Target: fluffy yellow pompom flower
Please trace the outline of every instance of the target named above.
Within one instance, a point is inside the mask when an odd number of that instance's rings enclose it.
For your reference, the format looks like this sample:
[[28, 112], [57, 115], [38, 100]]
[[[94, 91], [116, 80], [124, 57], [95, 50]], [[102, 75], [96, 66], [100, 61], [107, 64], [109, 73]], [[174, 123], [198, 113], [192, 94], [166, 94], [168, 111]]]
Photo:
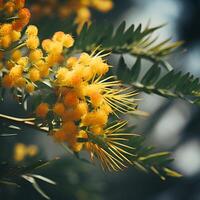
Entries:
[[66, 34], [64, 37], [63, 44], [64, 47], [69, 48], [73, 46], [74, 42], [74, 40], [70, 34]]
[[40, 80], [40, 71], [38, 69], [34, 68], [32, 68], [29, 72], [29, 79], [34, 82]]
[[69, 70], [67, 68], [63, 67], [62, 67], [60, 68], [59, 68], [57, 72], [56, 77], [57, 78], [56, 81], [59, 85], [62, 85], [66, 83], [68, 79], [66, 78], [68, 78]]
[[6, 12], [8, 15], [12, 15], [15, 10], [15, 3], [10, 1], [9, 1], [5, 3], [4, 8]]
[[63, 44], [61, 42], [55, 41], [53, 42], [52, 42], [50, 51], [51, 53], [60, 54], [63, 52]]
[[17, 50], [13, 51], [11, 55], [11, 59], [16, 62], [21, 58], [22, 54], [20, 50]]
[[64, 102], [65, 106], [74, 106], [78, 104], [78, 97], [75, 91], [69, 91], [64, 97]]
[[88, 85], [85, 90], [86, 90], [86, 95], [90, 97], [91, 102], [94, 107], [96, 107], [100, 106], [103, 102], [103, 97], [100, 92], [102, 91], [100, 90], [99, 89], [96, 85]]
[[32, 35], [28, 37], [26, 41], [26, 46], [30, 49], [36, 49], [39, 45], [39, 38], [36, 36]]
[[20, 59], [17, 61], [17, 64], [23, 66], [23, 68], [27, 66], [29, 59], [28, 61], [28, 57], [25, 56], [25, 57], [18, 58]]
[[21, 77], [22, 75], [22, 70], [23, 70], [21, 66], [19, 65], [14, 66], [11, 70], [10, 69], [9, 76], [12, 77], [13, 81]]
[[33, 25], [29, 25], [26, 30], [26, 32], [25, 32], [28, 37], [31, 36], [37, 36], [38, 34], [38, 28], [37, 27]]
[[93, 0], [92, 3], [94, 7], [98, 10], [102, 12], [106, 12], [110, 11], [113, 7], [113, 2], [110, 0]]
[[2, 46], [4, 48], [8, 48], [11, 44], [12, 43], [11, 36], [10, 35], [6, 35], [2, 37], [1, 40], [0, 46]]
[[44, 61], [40, 60], [37, 62], [36, 63], [37, 67], [38, 66], [40, 73], [40, 77], [43, 78], [47, 77], [49, 75], [50, 71], [49, 67], [48, 66]]
[[91, 112], [85, 115], [83, 118], [82, 122], [84, 126], [89, 126], [100, 125], [104, 125], [106, 124], [108, 120], [108, 115], [103, 111], [99, 110], [97, 111]]
[[35, 89], [35, 86], [31, 83], [27, 83], [26, 86], [26, 88], [25, 88], [28, 93], [32, 93]]
[[42, 103], [38, 105], [35, 112], [36, 112], [36, 116], [43, 118], [45, 118], [47, 114], [49, 111], [49, 105], [46, 103]]
[[21, 32], [13, 30], [10, 35], [11, 37], [12, 42], [14, 42], [18, 41], [21, 37]]
[[46, 52], [50, 52], [51, 50], [52, 41], [50, 39], [46, 39], [42, 41], [42, 47]]
[[43, 56], [43, 54], [41, 50], [39, 49], [34, 49], [36, 50], [32, 50], [29, 55], [30, 61], [32, 62], [36, 62], [42, 58]]
[[63, 115], [64, 111], [65, 111], [65, 105], [64, 107], [63, 103], [56, 103], [53, 109], [53, 112], [60, 116]]
[[98, 125], [94, 125], [96, 126], [91, 126], [90, 129], [91, 132], [97, 135], [101, 135], [103, 132], [103, 127]]
[[82, 102], [78, 103], [78, 104], [76, 108], [76, 110], [80, 115], [81, 116], [82, 116], [86, 114], [87, 114], [88, 110], [88, 106], [86, 102]]
[[78, 60], [78, 58], [76, 57], [70, 57], [67, 61], [67, 68], [71, 69], [72, 68], [74, 67]]
[[3, 24], [0, 26], [0, 36], [9, 35], [12, 31], [12, 25], [7, 23]]
[[54, 34], [52, 38], [53, 41], [55, 41], [63, 43], [65, 39], [65, 37], [66, 37], [64, 32], [60, 31], [59, 31], [55, 33]]
[[15, 0], [14, 3], [15, 1], [15, 5], [17, 9], [19, 9], [23, 8], [25, 4], [25, 0]]
[[26, 146], [24, 144], [20, 143], [18, 143], [15, 147], [14, 153], [14, 157], [15, 161], [19, 161], [18, 162], [23, 160], [25, 158], [26, 154]]
[[80, 8], [77, 12], [76, 23], [79, 23], [77, 24], [84, 22], [88, 22], [90, 20], [91, 16], [91, 14], [88, 8], [84, 7]]
[[82, 53], [80, 56], [79, 61], [80, 64], [87, 65], [91, 62], [91, 56], [90, 55], [86, 53]]
[[71, 134], [76, 134], [77, 132], [77, 128], [74, 122], [72, 121], [67, 121], [63, 124], [62, 128], [66, 133], [70, 134], [73, 133]]

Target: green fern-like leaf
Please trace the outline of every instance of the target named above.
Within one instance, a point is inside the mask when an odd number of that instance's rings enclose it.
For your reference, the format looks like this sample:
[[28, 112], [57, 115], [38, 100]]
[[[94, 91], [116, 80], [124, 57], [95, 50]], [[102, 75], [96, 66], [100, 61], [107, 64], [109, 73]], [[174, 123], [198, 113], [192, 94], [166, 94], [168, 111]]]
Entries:
[[116, 73], [117, 73], [118, 78], [122, 80], [126, 83], [141, 91], [148, 93], [153, 93], [169, 98], [180, 98], [188, 101], [195, 104], [200, 104], [200, 83], [199, 78], [195, 78], [192, 74], [188, 73], [178, 72], [173, 70], [164, 74], [165, 75], [161, 74], [161, 67], [157, 64], [153, 64], [147, 72], [143, 75], [141, 75], [142, 67], [140, 58], [139, 57], [130, 70], [125, 62], [123, 57], [121, 57], [119, 63], [118, 68]]
[[154, 63], [156, 62], [160, 64], [170, 70], [171, 66], [164, 60], [163, 61], [164, 56], [168, 55], [172, 52], [183, 43], [181, 42], [170, 42], [170, 38], [162, 42], [157, 42], [157, 38], [153, 38], [152, 34], [163, 26], [151, 27], [147, 26], [146, 28], [142, 29], [141, 23], [137, 28], [133, 25], [126, 29], [126, 25], [123, 21], [115, 31], [113, 25], [109, 24], [104, 24], [100, 26], [95, 23], [88, 27], [87, 25], [84, 26], [79, 36], [77, 36], [75, 44], [72, 51], [84, 51], [89, 52], [93, 51], [97, 47], [99, 47], [99, 50], [111, 51], [112, 53], [117, 54], [128, 53], [134, 56], [149, 60]]
[[0, 184], [2, 184], [10, 186], [20, 187], [20, 185], [16, 184], [21, 180], [19, 179], [23, 179], [27, 181], [32, 184], [33, 188], [42, 196], [46, 199], [50, 199], [50, 197], [44, 193], [40, 187], [37, 182], [37, 178], [38, 179], [44, 182], [55, 185], [56, 183], [48, 178], [45, 177], [37, 174], [32, 174], [32, 172], [47, 165], [48, 165], [58, 159], [57, 157], [56, 159], [55, 159], [48, 161], [44, 161], [40, 160], [30, 165], [25, 166], [11, 165], [5, 162], [6, 163], [0, 163], [0, 171], [1, 169], [0, 178]]
[[151, 146], [144, 146], [143, 141], [144, 143], [144, 137], [140, 136], [141, 137], [135, 137], [130, 140], [130, 142], [131, 146], [135, 148], [134, 152], [136, 156], [132, 161], [135, 167], [138, 168], [143, 171], [148, 172], [152, 172], [158, 175], [163, 180], [167, 179], [166, 178], [166, 176], [176, 177], [180, 177], [182, 176], [181, 174], [166, 167], [167, 165], [173, 161], [173, 160], [171, 157], [171, 153], [167, 152], [156, 152], [155, 154], [155, 148]]

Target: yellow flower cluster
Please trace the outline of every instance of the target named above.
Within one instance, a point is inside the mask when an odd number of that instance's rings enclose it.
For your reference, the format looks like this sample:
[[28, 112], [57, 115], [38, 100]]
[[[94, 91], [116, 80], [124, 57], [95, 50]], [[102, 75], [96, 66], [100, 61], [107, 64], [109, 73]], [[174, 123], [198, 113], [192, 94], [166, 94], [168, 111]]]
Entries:
[[[0, 49], [6, 49], [11, 46], [12, 43], [17, 41], [20, 39], [21, 35], [21, 31], [25, 25], [26, 26], [29, 22], [30, 18], [30, 13], [28, 9], [24, 7], [25, 0], [10, 0], [10, 1], [3, 2], [5, 1], [0, 1], [0, 16], [1, 20], [0, 25]], [[8, 21], [12, 20], [11, 21], [11, 22]]]
[[[71, 57], [67, 60], [66, 65], [58, 69], [56, 76], [55, 84], [59, 87], [58, 91], [59, 101], [55, 105], [53, 109], [54, 112], [61, 117], [63, 123], [61, 129], [54, 133], [55, 138], [61, 141], [67, 141], [70, 147], [75, 151], [81, 151], [82, 144], [77, 142], [76, 138], [83, 134], [83, 131], [78, 127], [80, 126], [84, 127], [85, 126], [89, 127], [90, 130], [97, 134], [100, 133], [102, 128], [104, 127], [108, 120], [108, 116], [112, 109], [106, 102], [103, 98], [103, 90], [97, 89], [95, 83], [91, 80], [96, 76], [102, 76], [108, 71], [109, 67], [102, 59], [101, 57], [92, 57], [85, 53], [82, 53], [79, 59], [75, 57]], [[78, 126], [75, 122], [79, 122]]]
[[[46, 39], [40, 42], [37, 27], [33, 25], [29, 25], [22, 36], [20, 32], [22, 27], [25, 26], [29, 19], [29, 13], [24, 7], [24, 0], [10, 0], [5, 4], [0, 1], [0, 9], [7, 12], [9, 6], [4, 6], [8, 3], [14, 3], [13, 11], [9, 11], [10, 15], [17, 12], [17, 17], [10, 23], [5, 23], [0, 25], [0, 60], [1, 86], [8, 88], [13, 88], [23, 93], [31, 93], [34, 95], [35, 90], [41, 90], [38, 86], [38, 82], [48, 82], [51, 87], [49, 92], [54, 94], [56, 99], [52, 104], [42, 100], [34, 111], [36, 118], [42, 120], [45, 124], [49, 124], [48, 117], [54, 115], [51, 119], [52, 126], [50, 130], [52, 135], [56, 141], [66, 143], [74, 152], [78, 152], [83, 148], [89, 151], [91, 156], [95, 155], [100, 159], [103, 166], [110, 169], [118, 170], [125, 166], [125, 163], [130, 163], [126, 156], [131, 154], [123, 148], [132, 148], [120, 142], [127, 141], [125, 137], [131, 135], [121, 132], [121, 128], [126, 124], [120, 122], [108, 128], [110, 116], [114, 115], [118, 117], [120, 113], [125, 113], [134, 110], [136, 105], [133, 97], [136, 92], [131, 92], [113, 77], [105, 76], [109, 70], [109, 66], [104, 59], [105, 55], [101, 52], [97, 53], [93, 52], [90, 56], [88, 53], [82, 53], [73, 57], [66, 57], [70, 47], [74, 45], [74, 40], [71, 35], [60, 31], [55, 33], [51, 39]], [[77, 23], [82, 24], [81, 18], [85, 20], [84, 15], [84, 11], [89, 12], [88, 7], [92, 6], [102, 11], [108, 11], [112, 6], [111, 0], [80, 0], [78, 1], [68, 1], [68, 5], [74, 5], [72, 11], [80, 12], [77, 16]], [[25, 148], [21, 145], [18, 149], [17, 161], [26, 155], [20, 152]], [[96, 138], [101, 144], [106, 143], [109, 153], [100, 145], [95, 143]], [[7, 46], [4, 37], [14, 38]], [[18, 41], [16, 44], [8, 48], [13, 41]], [[105, 8], [100, 3], [104, 3]]]
[[70, 14], [73, 10], [76, 14], [75, 24], [76, 22], [79, 26], [78, 27], [78, 32], [80, 32], [82, 28], [85, 23], [89, 23], [91, 18], [91, 13], [89, 9], [89, 8], [93, 8], [105, 13], [111, 10], [113, 6], [113, 4], [112, 0], [80, 0], [75, 2], [72, 0], [67, 3], [65, 8], [61, 8], [67, 10], [61, 10], [61, 14], [62, 12], [64, 14], [68, 12]]
[[[55, 119], [59, 119], [60, 128], [54, 129], [52, 134], [56, 141], [61, 142], [67, 142], [69, 147], [74, 151], [79, 152], [84, 146], [90, 153], [99, 152], [92, 142], [87, 141], [89, 137], [89, 133], [96, 136], [101, 136], [106, 138], [110, 132], [106, 128], [109, 120], [109, 116], [113, 114], [118, 116], [118, 113], [124, 113], [135, 108], [135, 103], [132, 97], [136, 94], [133, 92], [128, 92], [126, 88], [122, 87], [122, 84], [113, 77], [103, 78], [109, 70], [109, 65], [103, 60], [104, 55], [92, 53], [91, 55], [83, 52], [80, 56], [64, 58], [64, 50], [73, 46], [74, 41], [71, 35], [60, 32], [56, 32], [51, 39], [44, 39], [41, 44], [42, 48], [39, 48], [40, 42], [38, 36], [38, 30], [36, 26], [30, 25], [26, 29], [23, 41], [19, 47], [11, 51], [10, 58], [5, 64], [4, 74], [2, 80], [2, 86], [9, 88], [20, 88], [29, 93], [34, 91], [38, 81], [42, 82], [45, 80], [49, 80], [57, 99], [54, 105], [42, 102], [38, 105], [35, 111], [36, 117], [40, 118], [46, 121], [50, 112], [54, 113]], [[79, 142], [78, 138], [86, 139], [86, 142]], [[101, 161], [106, 163], [106, 160]]]
[[22, 143], [17, 143], [14, 148], [14, 160], [18, 162], [19, 162], [23, 160], [27, 157], [33, 157], [37, 155], [38, 151], [38, 147], [34, 145], [26, 145]]
[[109, 11], [113, 8], [113, 4], [112, 0], [75, 0], [77, 1], [71, 0], [66, 0], [68, 1], [61, 3], [60, 1], [59, 4], [56, 1], [46, 0], [44, 4], [41, 5], [40, 2], [33, 2], [31, 7], [31, 11], [33, 15], [33, 16], [37, 17], [41, 15], [41, 14], [52, 15], [56, 9], [58, 14], [61, 18], [65, 18], [68, 17], [72, 14], [76, 13], [76, 17], [75, 21], [79, 26], [78, 31], [80, 31], [84, 23], [89, 22], [90, 22], [91, 15], [90, 8], [92, 8], [104, 13]]
[[57, 102], [53, 105], [49, 105], [46, 103], [41, 103], [36, 110], [36, 115], [41, 118], [45, 118], [49, 111], [53, 111], [55, 115], [59, 117], [61, 122], [61, 128], [53, 133], [55, 139], [60, 142], [68, 142], [69, 147], [74, 151], [77, 152], [81, 150], [84, 143], [77, 142], [77, 138], [86, 138], [88, 137], [87, 133], [88, 131], [95, 135], [104, 135], [105, 131], [104, 129], [108, 123], [109, 115], [119, 112], [123, 113], [129, 110], [134, 110], [135, 102], [132, 102], [133, 92], [127, 92], [126, 89], [122, 89], [120, 81], [111, 80], [113, 77], [102, 79], [102, 76], [108, 72], [109, 68], [108, 64], [104, 61], [102, 57], [97, 55], [90, 55], [86, 53], [82, 53], [79, 58], [75, 57], [68, 58], [63, 66], [58, 69], [55, 76], [54, 84], [56, 88]]
[[[74, 41], [71, 35], [60, 32], [55, 33], [52, 39], [47, 39], [42, 42], [42, 48], [43, 49], [39, 48], [40, 42], [38, 35], [38, 30], [36, 26], [31, 25], [26, 28], [24, 38], [25, 38], [23, 42], [20, 46], [15, 49], [11, 51], [10, 58], [4, 65], [6, 68], [6, 72], [7, 72], [4, 76], [2, 80], [2, 85], [7, 88], [18, 87], [25, 90], [30, 93], [35, 90], [35, 82], [43, 80], [48, 77], [51, 68], [61, 61], [62, 61], [63, 57], [62, 53], [64, 48], [68, 48], [72, 46]], [[24, 55], [24, 48], [27, 49], [27, 53], [28, 54]]]

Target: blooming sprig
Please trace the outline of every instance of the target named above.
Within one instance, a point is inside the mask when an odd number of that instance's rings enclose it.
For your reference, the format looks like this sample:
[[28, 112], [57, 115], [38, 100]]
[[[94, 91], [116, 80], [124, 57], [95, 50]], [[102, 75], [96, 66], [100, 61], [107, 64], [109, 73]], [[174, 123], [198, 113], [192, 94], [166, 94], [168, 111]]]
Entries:
[[[89, 137], [87, 130], [95, 135], [104, 135], [104, 129], [107, 125], [109, 121], [109, 116], [119, 111], [125, 112], [129, 110], [134, 110], [136, 105], [133, 99], [134, 93], [129, 92], [126, 94], [124, 89], [120, 89], [122, 85], [119, 81], [109, 80], [113, 77], [103, 79], [102, 77], [109, 71], [109, 65], [103, 60], [101, 56], [91, 56], [86, 53], [82, 53], [79, 58], [73, 57], [68, 58], [65, 66], [59, 68], [56, 74], [55, 84], [58, 88], [58, 100], [53, 108], [53, 111], [60, 116], [62, 126], [59, 130], [54, 132], [53, 135], [58, 141], [67, 141], [70, 147], [75, 151], [80, 151], [84, 143], [77, 142], [77, 137]], [[42, 104], [42, 108], [47, 105]], [[41, 107], [38, 108], [41, 112]]]
[[[133, 113], [137, 108], [135, 96], [136, 92], [122, 83], [114, 76], [109, 75], [111, 67], [106, 60], [108, 49], [104, 50], [101, 44], [90, 45], [90, 48], [84, 48], [86, 52], [76, 48], [77, 44], [83, 44], [78, 40], [75, 41], [71, 34], [67, 34], [61, 31], [55, 33], [52, 38], [41, 41], [38, 35], [38, 28], [32, 24], [27, 27], [30, 17], [30, 13], [28, 9], [24, 8], [25, 0], [0, 0], [0, 72], [1, 100], [6, 89], [10, 91], [18, 102], [30, 113], [31, 117], [22, 119], [1, 114], [0, 117], [6, 121], [14, 122], [21, 125], [25, 125], [48, 133], [56, 142], [61, 143], [66, 147], [66, 145], [78, 156], [80, 151], [85, 150], [88, 152], [92, 161], [96, 158], [100, 161], [102, 168], [115, 171], [124, 169], [129, 165], [134, 165], [145, 171], [152, 171], [157, 174], [163, 179], [162, 173], [172, 176], [180, 177], [181, 175], [167, 168], [163, 167], [163, 163], [169, 162], [169, 152], [165, 152], [150, 154], [152, 149], [143, 147], [143, 141], [142, 137], [136, 134], [130, 133], [129, 128], [126, 128], [127, 123], [124, 119], [124, 115], [129, 112]], [[62, 7], [66, 16], [75, 13], [75, 21], [78, 25], [78, 32], [81, 30], [84, 23], [90, 23], [91, 14], [89, 8], [95, 8], [105, 13], [113, 7], [112, 0], [68, 0], [66, 6]], [[26, 147], [20, 144], [16, 148], [15, 160], [20, 161], [36, 152], [35, 148]], [[132, 70], [125, 70], [128, 80], [133, 72], [138, 76], [141, 64], [137, 61]], [[148, 76], [156, 72], [157, 67], [153, 66], [141, 81], [149, 84], [153, 79]], [[126, 27], [122, 24], [116, 33], [115, 38], [123, 38], [123, 29]], [[140, 28], [133, 32], [132, 28], [126, 31], [127, 38], [138, 32]], [[83, 41], [88, 36], [87, 32], [79, 34]], [[199, 82], [195, 80], [192, 84], [192, 89]], [[123, 66], [126, 63], [120, 62]], [[155, 76], [160, 76], [158, 72]], [[173, 77], [177, 79], [177, 74]]]
[[[40, 91], [39, 82], [43, 83], [48, 82], [52, 91], [47, 91], [54, 95], [55, 101], [50, 103], [42, 100], [36, 106], [33, 112], [36, 118], [40, 121], [42, 126], [48, 126], [49, 132], [57, 142], [66, 143], [71, 150], [75, 152], [79, 152], [83, 149], [89, 151], [92, 159], [94, 154], [99, 158], [104, 168], [116, 170], [122, 169], [127, 164], [122, 164], [122, 160], [129, 160], [125, 155], [131, 155], [125, 148], [132, 149], [129, 145], [122, 144], [127, 140], [127, 133], [118, 133], [119, 126], [121, 127], [125, 125], [117, 122], [114, 126], [107, 128], [112, 115], [119, 118], [120, 114], [135, 110], [136, 104], [134, 98], [136, 94], [124, 86], [115, 77], [106, 75], [110, 68], [105, 59], [105, 55], [93, 52], [92, 54], [84, 53], [77, 55], [67, 57], [65, 52], [74, 45], [74, 40], [71, 35], [60, 31], [55, 33], [51, 39], [46, 39], [40, 42], [38, 35], [38, 30], [36, 26], [29, 25], [20, 40], [20, 44], [14, 49], [5, 53], [9, 59], [4, 64], [1, 85], [6, 88], [13, 88], [32, 95], [33, 96]], [[53, 116], [49, 125], [49, 115]], [[101, 144], [98, 143], [100, 137]]]
[[[57, 66], [54, 77], [52, 81], [52, 86], [54, 89], [54, 93], [56, 97], [56, 101], [52, 104], [48, 104], [47, 102], [41, 102], [36, 108], [35, 112], [37, 117], [46, 121], [50, 112], [54, 116], [52, 124], [57, 125], [51, 130], [51, 134], [55, 139], [56, 141], [64, 143], [67, 142], [69, 147], [74, 151], [77, 152], [84, 148], [90, 151], [92, 149], [88, 146], [91, 135], [96, 136], [105, 136], [108, 129], [106, 128], [109, 121], [109, 116], [118, 113], [124, 113], [130, 110], [134, 110], [136, 105], [133, 98], [135, 94], [134, 92], [128, 92], [127, 88], [123, 88], [122, 84], [114, 79], [114, 77], [103, 78], [109, 70], [109, 66], [101, 56], [95, 55], [90, 55], [86, 53], [82, 53], [79, 57], [70, 57], [65, 60], [61, 66]], [[85, 142], [78, 141], [78, 138], [84, 138]], [[58, 123], [60, 127], [57, 127]]]
[[[93, 52], [90, 56], [88, 53], [81, 53], [80, 55], [68, 56], [65, 52], [74, 45], [74, 40], [71, 35], [60, 31], [55, 33], [51, 39], [46, 39], [41, 42], [38, 36], [38, 30], [36, 26], [30, 25], [26, 28], [25, 33], [21, 36], [21, 30], [28, 22], [30, 17], [27, 9], [23, 8], [25, 1], [7, 1], [1, 8], [6, 16], [10, 16], [15, 18], [9, 23], [3, 23], [0, 28], [1, 32], [1, 45], [2, 49], [1, 56], [1, 84], [3, 87], [13, 89], [33, 96], [42, 89], [37, 84], [46, 82], [50, 85], [51, 91], [47, 91], [55, 95], [55, 101], [51, 103], [40, 100], [33, 111], [35, 118], [41, 121], [43, 126], [47, 126], [51, 135], [57, 142], [66, 143], [72, 151], [79, 152], [83, 149], [88, 150], [93, 160], [93, 155], [100, 159], [103, 168], [118, 170], [127, 165], [121, 161], [126, 161], [126, 163], [132, 163], [125, 155], [131, 155], [125, 148], [132, 149], [127, 145], [123, 144], [128, 134], [118, 133], [119, 129], [125, 125], [120, 123], [108, 128], [110, 121], [110, 116], [114, 115], [118, 117], [121, 113], [125, 113], [130, 110], [134, 110], [136, 105], [133, 97], [135, 93], [131, 92], [113, 77], [106, 76], [110, 68], [105, 59], [105, 55]], [[77, 12], [82, 12], [87, 6], [92, 5], [98, 7], [98, 1], [92, 1], [86, 4], [80, 0], [74, 8], [79, 4]], [[15, 39], [5, 41], [5, 38], [12, 38], [15, 34]], [[82, 14], [77, 16], [77, 23], [81, 24], [78, 17], [83, 16]], [[49, 122], [49, 115], [52, 115], [50, 124]], [[68, 4], [75, 5], [74, 3], [70, 2]]]

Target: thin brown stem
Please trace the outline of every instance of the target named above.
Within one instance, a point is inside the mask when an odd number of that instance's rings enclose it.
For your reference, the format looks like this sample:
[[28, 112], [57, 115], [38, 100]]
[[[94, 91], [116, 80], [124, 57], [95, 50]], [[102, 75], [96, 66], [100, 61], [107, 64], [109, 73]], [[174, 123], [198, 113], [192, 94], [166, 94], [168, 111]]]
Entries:
[[0, 120], [3, 120], [8, 122], [13, 123], [16, 125], [20, 125], [30, 128], [34, 129], [48, 133], [49, 133], [48, 128], [46, 127], [40, 127], [36, 126], [35, 121], [34, 123], [35, 119], [36, 118], [19, 118], [7, 115], [1, 114], [0, 115]]

